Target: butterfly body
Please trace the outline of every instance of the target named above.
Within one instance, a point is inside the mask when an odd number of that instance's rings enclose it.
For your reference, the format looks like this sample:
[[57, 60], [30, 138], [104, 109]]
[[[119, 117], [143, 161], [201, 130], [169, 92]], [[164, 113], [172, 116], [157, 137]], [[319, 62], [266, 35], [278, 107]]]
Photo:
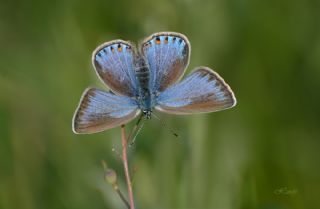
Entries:
[[231, 89], [218, 74], [209, 68], [205, 67], [199, 67], [192, 71], [184, 80], [179, 81], [189, 63], [191, 47], [188, 39], [182, 34], [171, 32], [161, 32], [152, 35], [143, 40], [138, 49], [132, 43], [121, 40], [116, 40], [102, 44], [93, 52], [92, 61], [98, 77], [109, 87], [112, 93], [107, 92], [93, 88], [88, 88], [84, 93], [82, 97], [73, 119], [73, 131], [76, 133], [92, 133], [101, 131], [115, 127], [130, 121], [142, 113], [146, 119], [151, 118], [152, 111], [156, 110], [162, 112], [173, 114], [187, 114], [213, 112], [233, 107], [237, 102]]
[[134, 63], [135, 69], [135, 74], [138, 84], [138, 89], [135, 100], [136, 99], [137, 100], [139, 108], [148, 120], [151, 116], [152, 109], [154, 106], [154, 96], [153, 92], [151, 92], [149, 88], [150, 76], [150, 71], [149, 66], [145, 58], [139, 53], [138, 53], [135, 59], [135, 65]]

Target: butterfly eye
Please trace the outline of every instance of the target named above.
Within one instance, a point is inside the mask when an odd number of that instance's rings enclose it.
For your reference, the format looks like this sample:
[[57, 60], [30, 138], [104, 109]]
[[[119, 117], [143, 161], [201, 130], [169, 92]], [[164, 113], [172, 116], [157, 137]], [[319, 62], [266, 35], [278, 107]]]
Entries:
[[122, 50], [122, 48], [120, 44], [118, 44], [118, 51], [121, 52]]
[[165, 37], [165, 44], [169, 43], [168, 42], [168, 37], [169, 36]]
[[156, 37], [156, 44], [160, 44], [161, 42], [159, 37]]

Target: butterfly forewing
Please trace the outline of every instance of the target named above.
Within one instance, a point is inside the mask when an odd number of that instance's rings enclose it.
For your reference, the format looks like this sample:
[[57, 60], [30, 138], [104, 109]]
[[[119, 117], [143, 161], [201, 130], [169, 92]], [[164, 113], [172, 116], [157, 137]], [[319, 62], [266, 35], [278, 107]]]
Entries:
[[233, 93], [231, 89], [224, 81], [219, 75], [210, 69], [205, 67], [200, 67], [187, 76], [184, 80], [172, 86], [165, 91], [160, 94], [157, 101], [158, 105], [156, 107], [157, 110], [168, 113], [175, 114], [186, 114], [197, 113], [212, 112], [221, 110], [226, 109], [232, 107], [236, 104], [236, 100]]
[[141, 49], [143, 56], [147, 59], [150, 69], [150, 73], [149, 88], [151, 92], [162, 91], [176, 82], [180, 79], [184, 72], [189, 62], [190, 50], [190, 45], [187, 39], [184, 35], [178, 33], [168, 32], [162, 32], [160, 33], [156, 33], [147, 38], [143, 41], [141, 45]]
[[98, 132], [115, 127], [128, 122], [135, 118], [140, 112], [137, 105], [135, 101], [128, 97], [124, 96], [120, 96], [107, 92], [93, 88], [88, 88], [84, 93], [80, 101], [80, 103], [74, 115], [73, 122], [73, 131], [76, 133], [93, 133]]
[[137, 90], [137, 83], [135, 74], [134, 69], [134, 64], [135, 48], [131, 43], [120, 40], [117, 40], [105, 43], [100, 46], [93, 52], [92, 61], [94, 66], [97, 73], [101, 79], [112, 91], [122, 95], [130, 96], [134, 96]]

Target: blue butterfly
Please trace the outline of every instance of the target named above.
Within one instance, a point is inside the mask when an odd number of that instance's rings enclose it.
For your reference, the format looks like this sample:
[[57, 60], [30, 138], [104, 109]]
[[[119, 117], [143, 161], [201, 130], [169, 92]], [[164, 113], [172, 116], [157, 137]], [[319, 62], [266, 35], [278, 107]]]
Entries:
[[106, 130], [127, 123], [140, 115], [146, 119], [150, 118], [154, 109], [158, 111], [173, 114], [187, 114], [213, 112], [233, 107], [236, 103], [236, 99], [231, 89], [217, 73], [207, 67], [199, 67], [192, 71], [184, 80], [179, 81], [188, 65], [191, 51], [190, 44], [186, 36], [179, 33], [169, 32], [160, 32], [152, 35], [143, 40], [138, 49], [132, 43], [121, 40], [116, 40], [105, 43], [101, 45], [93, 52], [92, 59], [93, 65], [98, 76], [110, 89], [110, 93], [105, 91], [94, 88], [89, 88], [85, 90], [73, 118], [73, 132], [81, 134], [94, 133]]

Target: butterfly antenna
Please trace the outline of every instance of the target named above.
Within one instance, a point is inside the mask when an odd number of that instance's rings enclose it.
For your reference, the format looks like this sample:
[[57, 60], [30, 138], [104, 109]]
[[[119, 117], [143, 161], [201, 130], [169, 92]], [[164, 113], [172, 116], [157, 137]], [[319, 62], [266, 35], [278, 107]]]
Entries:
[[[142, 120], [144, 115], [142, 113], [141, 115], [137, 121], [135, 125], [132, 129], [132, 132], [131, 130], [129, 137], [128, 135], [127, 141], [130, 147], [133, 145], [137, 136], [141, 130], [144, 124], [145, 120], [143, 120], [143, 121]], [[141, 124], [141, 120], [142, 122], [142, 123]]]
[[130, 147], [134, 145], [137, 135], [138, 135], [143, 127], [144, 124], [146, 120], [144, 119], [140, 125], [137, 129], [137, 130], [134, 136], [131, 140], [130, 144], [129, 145]]
[[131, 131], [127, 139], [127, 143], [128, 142], [132, 140], [132, 137], [138, 129], [141, 121], [143, 117], [143, 115], [142, 113], [134, 126]]
[[[165, 123], [165, 122], [161, 120], [158, 116], [153, 113], [150, 113], [157, 119], [158, 119], [163, 127], [168, 128], [168, 127]], [[179, 137], [179, 135], [171, 129], [169, 127], [169, 131], [176, 137]]]

